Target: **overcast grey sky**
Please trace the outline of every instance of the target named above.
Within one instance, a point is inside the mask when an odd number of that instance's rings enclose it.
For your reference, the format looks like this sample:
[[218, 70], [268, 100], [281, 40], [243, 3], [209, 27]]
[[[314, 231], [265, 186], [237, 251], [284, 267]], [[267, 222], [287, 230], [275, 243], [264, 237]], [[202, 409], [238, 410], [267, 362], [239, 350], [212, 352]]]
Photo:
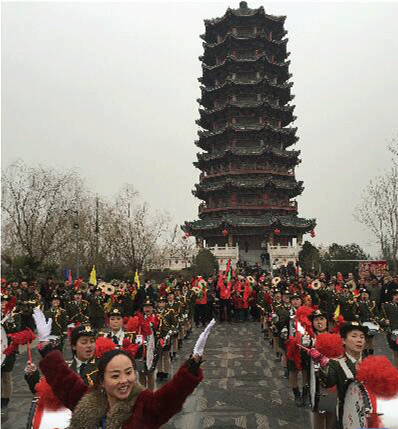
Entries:
[[[132, 3], [2, 3], [2, 167], [19, 158], [30, 164], [40, 164], [77, 169], [93, 191], [110, 197], [125, 183], [132, 183], [153, 209], [168, 210], [176, 223], [196, 219], [198, 201], [190, 193], [200, 174], [192, 164], [198, 149], [194, 144], [198, 128], [194, 121], [199, 118], [197, 99], [200, 95], [198, 77], [202, 74], [198, 57], [203, 51], [200, 35], [205, 31], [203, 19], [222, 16], [229, 5], [237, 9], [239, 2]], [[361, 190], [375, 175], [380, 174], [390, 165], [390, 156], [385, 147], [386, 142], [398, 134], [398, 3], [269, 3], [249, 1], [249, 8], [264, 6], [268, 14], [287, 15], [285, 26], [288, 32], [295, 110], [299, 141], [294, 148], [301, 150], [302, 163], [296, 171], [298, 180], [304, 180], [305, 190], [299, 200], [299, 216], [317, 218], [317, 239], [308, 239], [317, 244], [357, 242], [374, 253], [376, 248], [361, 226], [353, 220], [353, 210], [359, 201]]]

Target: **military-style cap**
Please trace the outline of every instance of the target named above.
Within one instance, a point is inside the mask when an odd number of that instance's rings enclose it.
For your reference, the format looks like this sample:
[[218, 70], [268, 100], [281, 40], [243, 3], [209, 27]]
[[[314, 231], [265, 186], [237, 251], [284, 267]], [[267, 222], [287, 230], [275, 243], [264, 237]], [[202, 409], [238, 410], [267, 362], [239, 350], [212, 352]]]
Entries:
[[143, 307], [146, 306], [154, 306], [154, 303], [148, 296], [143, 303], [142, 305]]
[[70, 341], [72, 346], [75, 346], [77, 342], [80, 337], [96, 337], [96, 332], [88, 325], [81, 325], [77, 327], [76, 327], [71, 333]]
[[327, 317], [326, 313], [321, 310], [318, 309], [314, 311], [308, 316], [308, 318], [311, 322], [312, 321], [316, 318], [318, 317], [322, 317], [327, 318]]
[[158, 300], [158, 304], [160, 302], [167, 303], [167, 298], [165, 296], [161, 296]]
[[109, 317], [123, 317], [122, 311], [119, 308], [115, 307], [116, 308], [112, 308], [109, 314]]
[[360, 323], [355, 321], [351, 321], [344, 324], [340, 329], [340, 336], [344, 338], [346, 337], [349, 332], [356, 330], [363, 332], [365, 336], [366, 335], [368, 334], [368, 327], [364, 326]]
[[51, 300], [57, 299], [59, 300], [61, 299], [59, 295], [57, 293], [53, 293], [51, 297]]

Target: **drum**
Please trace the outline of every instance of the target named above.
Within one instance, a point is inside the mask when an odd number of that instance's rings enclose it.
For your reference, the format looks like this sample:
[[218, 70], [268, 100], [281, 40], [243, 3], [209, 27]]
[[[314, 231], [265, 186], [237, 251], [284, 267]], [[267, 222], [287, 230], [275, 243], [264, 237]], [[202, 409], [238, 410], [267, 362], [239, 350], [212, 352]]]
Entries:
[[360, 382], [353, 380], [349, 382], [344, 399], [342, 421], [343, 429], [349, 429], [368, 428], [367, 419], [368, 421], [368, 414], [372, 413], [373, 410], [368, 391]]
[[322, 413], [335, 413], [336, 411], [337, 395], [336, 391], [332, 391], [329, 389], [323, 388], [320, 384], [319, 379], [317, 376], [317, 372], [319, 368], [319, 364], [314, 363], [311, 359], [310, 366], [310, 393], [311, 407], [312, 411]]
[[380, 333], [380, 327], [378, 324], [371, 322], [363, 322], [363, 326], [369, 327], [368, 328], [368, 336], [372, 337]]
[[394, 429], [398, 429], [398, 412], [397, 414], [398, 406], [398, 396], [388, 400], [377, 398], [377, 407], [376, 411], [380, 416], [383, 428]]
[[58, 429], [64, 429], [69, 427], [71, 417], [72, 413], [68, 408], [62, 407], [56, 410], [49, 410], [45, 408], [42, 400], [35, 398], [32, 402], [29, 414], [26, 429], [54, 429], [55, 426]]
[[159, 347], [156, 342], [153, 332], [152, 334], [146, 337], [145, 344], [145, 351], [141, 359], [136, 359], [137, 366], [137, 370], [140, 372], [150, 373], [156, 369], [157, 364], [159, 357]]
[[4, 354], [4, 350], [5, 350], [8, 344], [8, 340], [7, 335], [3, 326], [1, 326], [1, 365], [3, 365], [6, 355]]

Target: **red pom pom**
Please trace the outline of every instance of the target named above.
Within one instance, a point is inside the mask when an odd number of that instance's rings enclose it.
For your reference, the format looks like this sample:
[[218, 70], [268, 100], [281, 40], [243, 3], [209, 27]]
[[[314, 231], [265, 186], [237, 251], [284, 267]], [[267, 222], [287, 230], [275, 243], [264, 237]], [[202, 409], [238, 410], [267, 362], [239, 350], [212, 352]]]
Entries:
[[122, 350], [123, 350], [129, 353], [133, 357], [131, 358], [135, 358], [139, 348], [139, 344], [135, 344], [131, 343], [128, 339], [128, 343], [124, 341], [123, 340], [123, 345]]
[[398, 392], [398, 369], [388, 360], [386, 356], [369, 356], [362, 361], [358, 366], [356, 373], [356, 377], [359, 381], [363, 382], [370, 391], [377, 396], [388, 399], [394, 397]]
[[110, 339], [105, 337], [98, 337], [96, 341], [95, 351], [95, 355], [97, 358], [101, 358], [105, 353], [116, 348], [116, 344]]
[[44, 401], [45, 408], [54, 411], [64, 406], [55, 396], [50, 386], [44, 377], [42, 377], [35, 387], [36, 392], [40, 399]]
[[139, 324], [140, 325], [138, 316], [133, 316], [129, 318], [126, 324], [125, 329], [128, 332], [137, 332], [139, 328]]
[[336, 358], [341, 357], [344, 353], [344, 349], [341, 337], [337, 334], [323, 333], [324, 334], [319, 334], [316, 338], [315, 348], [323, 355], [329, 358]]
[[313, 310], [311, 307], [301, 305], [297, 310], [295, 314], [296, 318], [300, 321], [305, 318], [308, 318], [309, 315], [312, 314]]
[[290, 336], [287, 342], [286, 348], [287, 352], [286, 356], [288, 360], [290, 360], [294, 362], [295, 363], [295, 367], [297, 370], [301, 370], [301, 360], [300, 349], [298, 345], [300, 341], [300, 339], [299, 338]]
[[8, 337], [12, 340], [11, 344], [2, 352], [7, 356], [14, 352], [18, 347], [18, 346], [28, 344], [26, 343], [31, 343], [36, 337], [32, 330], [28, 328], [25, 329], [25, 330], [17, 332], [18, 333], [8, 334]]

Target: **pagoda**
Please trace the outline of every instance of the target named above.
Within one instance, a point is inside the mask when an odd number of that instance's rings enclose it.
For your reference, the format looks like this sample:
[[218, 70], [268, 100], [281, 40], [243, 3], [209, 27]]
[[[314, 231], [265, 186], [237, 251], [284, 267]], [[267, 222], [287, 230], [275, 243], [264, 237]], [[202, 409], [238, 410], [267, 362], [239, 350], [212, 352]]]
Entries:
[[203, 152], [197, 154], [197, 161], [193, 163], [201, 172], [193, 194], [202, 201], [199, 205], [199, 220], [185, 223], [182, 227], [186, 234], [195, 236], [199, 246], [238, 246], [240, 261], [264, 264], [268, 245], [287, 246], [301, 242], [303, 234], [313, 231], [316, 223], [314, 219], [298, 218], [298, 205], [294, 199], [304, 191], [303, 182], [295, 179], [295, 168], [300, 162], [300, 151], [290, 148], [298, 142], [297, 128], [289, 126], [295, 120], [290, 78], [286, 33], [284, 28], [285, 16], [274, 16], [266, 14], [262, 6], [251, 10], [243, 0], [237, 9], [228, 9], [223, 17], [205, 21], [205, 34], [199, 36], [203, 39], [204, 53], [200, 58], [204, 75], [198, 79], [201, 83], [200, 118], [196, 122], [202, 129], [198, 131], [199, 138], [195, 143]]

